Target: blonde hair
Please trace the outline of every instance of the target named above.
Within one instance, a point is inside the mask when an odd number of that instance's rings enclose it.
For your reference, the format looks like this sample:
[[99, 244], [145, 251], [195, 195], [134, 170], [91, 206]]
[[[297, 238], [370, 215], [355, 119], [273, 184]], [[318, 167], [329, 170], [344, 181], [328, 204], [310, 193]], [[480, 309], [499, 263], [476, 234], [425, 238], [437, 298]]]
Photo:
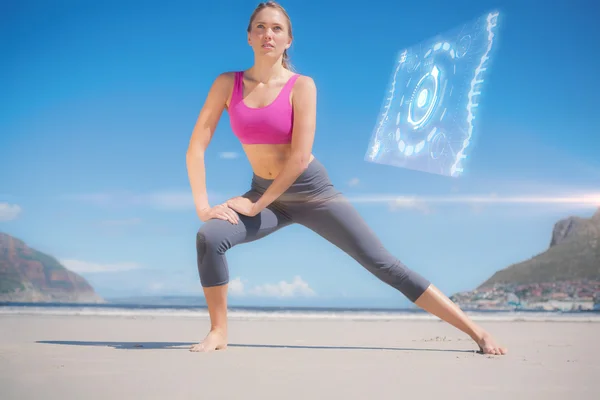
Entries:
[[[247, 32], [250, 33], [253, 21], [258, 13], [265, 8], [270, 7], [278, 10], [286, 17], [288, 26], [288, 34], [290, 39], [293, 39], [291, 19], [290, 18], [286, 11], [281, 5], [274, 1], [260, 2], [251, 15], [249, 23], [247, 28]], [[287, 50], [284, 50], [282, 63], [284, 67], [290, 70], [293, 70], [293, 66], [291, 64], [289, 56]]]

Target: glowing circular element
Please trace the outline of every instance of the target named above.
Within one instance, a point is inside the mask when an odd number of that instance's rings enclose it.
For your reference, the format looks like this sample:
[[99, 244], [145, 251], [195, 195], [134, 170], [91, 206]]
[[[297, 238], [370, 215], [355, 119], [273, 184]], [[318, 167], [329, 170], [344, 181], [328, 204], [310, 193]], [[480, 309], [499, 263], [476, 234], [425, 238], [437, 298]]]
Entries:
[[421, 108], [424, 106], [427, 99], [428, 92], [427, 89], [423, 89], [419, 94], [417, 101], [417, 105], [420, 109]]
[[[417, 84], [413, 94], [413, 99], [409, 102], [408, 109], [407, 122], [412, 125], [414, 129], [418, 129], [427, 123], [437, 104], [439, 93], [439, 86], [440, 72], [438, 68], [434, 65], [431, 71], [422, 77]], [[415, 93], [419, 93], [415, 106], [413, 101]], [[432, 95], [428, 95], [430, 91]]]
[[384, 101], [370, 142], [371, 154], [375, 153], [378, 157], [370, 159], [379, 163], [451, 176], [461, 175], [473, 141], [474, 124], [491, 54], [492, 45], [497, 35], [494, 29], [499, 20], [497, 12], [481, 16], [477, 22], [464, 25], [460, 29], [438, 36], [399, 53], [394, 66], [393, 75], [387, 86]]
[[434, 131], [429, 135], [430, 139], [430, 155], [432, 159], [438, 159], [444, 156], [446, 152], [447, 143], [445, 134], [441, 132]]

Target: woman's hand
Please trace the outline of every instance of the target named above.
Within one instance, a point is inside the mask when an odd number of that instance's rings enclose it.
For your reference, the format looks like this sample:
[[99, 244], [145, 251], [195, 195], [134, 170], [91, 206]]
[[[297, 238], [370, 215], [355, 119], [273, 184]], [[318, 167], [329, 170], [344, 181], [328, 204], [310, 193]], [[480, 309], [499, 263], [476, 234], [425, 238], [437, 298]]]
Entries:
[[226, 203], [218, 205], [200, 210], [198, 213], [199, 218], [204, 222], [205, 222], [211, 219], [220, 219], [228, 221], [234, 224], [239, 224], [239, 218], [235, 211], [230, 208]]
[[247, 198], [238, 196], [231, 199], [226, 202], [227, 206], [241, 214], [252, 217], [257, 215], [260, 211], [257, 208], [256, 204]]

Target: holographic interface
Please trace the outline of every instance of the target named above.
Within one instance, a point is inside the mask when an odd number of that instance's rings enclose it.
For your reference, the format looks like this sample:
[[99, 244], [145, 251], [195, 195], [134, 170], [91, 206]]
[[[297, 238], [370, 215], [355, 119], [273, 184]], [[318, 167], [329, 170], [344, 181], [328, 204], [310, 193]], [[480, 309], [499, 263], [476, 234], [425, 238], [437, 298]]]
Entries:
[[371, 137], [365, 159], [371, 162], [455, 177], [463, 173], [466, 159], [473, 141], [474, 126], [485, 77], [489, 67], [493, 46], [497, 39], [498, 12], [491, 12], [473, 21], [399, 53], [378, 120]]

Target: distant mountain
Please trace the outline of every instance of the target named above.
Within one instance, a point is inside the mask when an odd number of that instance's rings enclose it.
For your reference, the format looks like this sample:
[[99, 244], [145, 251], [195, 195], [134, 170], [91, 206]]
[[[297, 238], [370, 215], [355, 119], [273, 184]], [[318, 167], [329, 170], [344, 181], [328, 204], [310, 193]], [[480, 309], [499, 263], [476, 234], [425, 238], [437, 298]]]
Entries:
[[555, 225], [553, 230], [549, 248], [545, 251], [527, 260], [517, 263], [497, 272], [479, 286], [478, 289], [498, 284], [532, 284], [550, 282], [579, 281], [590, 280], [600, 281], [600, 208], [591, 218], [569, 217], [559, 221]]
[[69, 270], [62, 265], [53, 257], [29, 247], [22, 241], [7, 234], [0, 232], [0, 301], [7, 302], [58, 302], [81, 303], [103, 303], [104, 301], [94, 290], [92, 286], [81, 276]]
[[450, 298], [464, 309], [511, 310], [586, 311], [600, 308], [600, 208], [591, 218], [569, 217], [556, 222], [553, 230], [549, 248], [545, 251], [527, 260], [517, 263], [497, 272], [474, 290], [453, 294]]

